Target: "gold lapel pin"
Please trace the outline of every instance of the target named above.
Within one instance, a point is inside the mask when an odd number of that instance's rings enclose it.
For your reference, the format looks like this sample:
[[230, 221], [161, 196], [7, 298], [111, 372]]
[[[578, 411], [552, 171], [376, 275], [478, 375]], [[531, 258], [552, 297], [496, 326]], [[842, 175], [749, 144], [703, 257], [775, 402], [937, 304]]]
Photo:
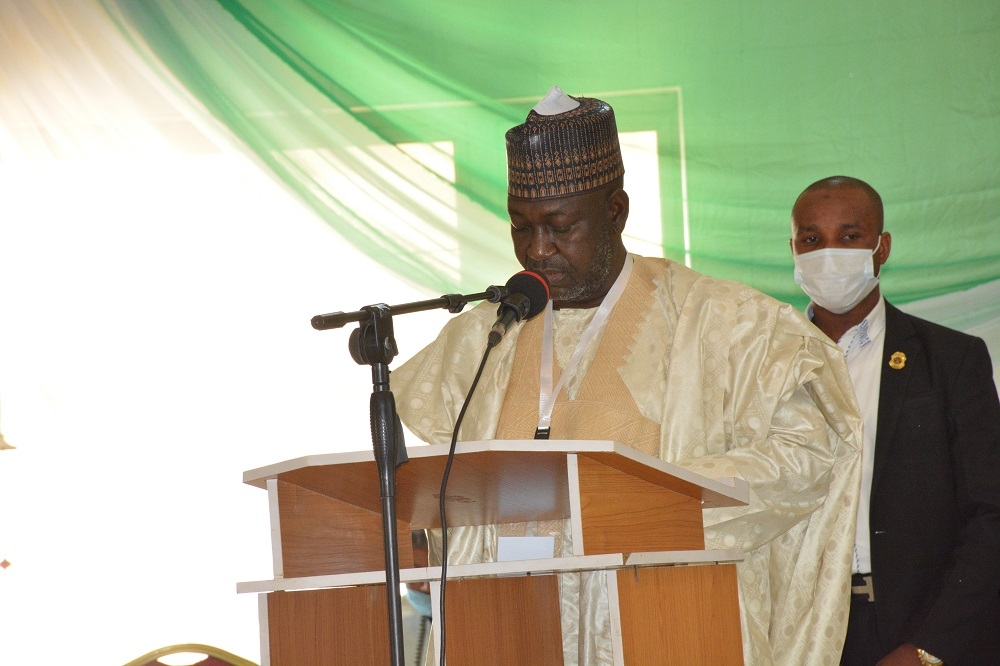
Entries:
[[895, 370], [899, 370], [904, 368], [906, 363], [906, 356], [903, 352], [897, 351], [892, 354], [888, 363], [889, 367]]

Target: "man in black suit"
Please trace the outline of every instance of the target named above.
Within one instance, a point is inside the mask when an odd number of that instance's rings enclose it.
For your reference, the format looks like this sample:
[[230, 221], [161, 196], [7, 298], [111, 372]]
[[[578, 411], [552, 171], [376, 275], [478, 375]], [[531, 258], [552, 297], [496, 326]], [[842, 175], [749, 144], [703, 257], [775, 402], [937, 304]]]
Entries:
[[1000, 406], [987, 347], [980, 339], [907, 315], [886, 302], [880, 294], [877, 275], [889, 256], [892, 236], [883, 230], [883, 206], [879, 194], [865, 182], [838, 175], [812, 184], [798, 197], [793, 208], [791, 246], [795, 261], [795, 279], [810, 298], [809, 315], [815, 325], [843, 347], [864, 419], [863, 467], [848, 630], [841, 662], [844, 666], [1000, 665]]

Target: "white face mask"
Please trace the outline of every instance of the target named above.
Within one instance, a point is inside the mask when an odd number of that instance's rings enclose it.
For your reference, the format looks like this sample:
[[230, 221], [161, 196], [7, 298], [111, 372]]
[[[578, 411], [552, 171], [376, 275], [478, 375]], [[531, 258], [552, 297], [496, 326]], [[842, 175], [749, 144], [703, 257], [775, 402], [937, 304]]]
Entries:
[[881, 234], [875, 250], [859, 249], [829, 248], [794, 255], [794, 280], [810, 298], [813, 303], [835, 314], [843, 314], [859, 304], [880, 282], [874, 271], [873, 255], [878, 251], [881, 241]]

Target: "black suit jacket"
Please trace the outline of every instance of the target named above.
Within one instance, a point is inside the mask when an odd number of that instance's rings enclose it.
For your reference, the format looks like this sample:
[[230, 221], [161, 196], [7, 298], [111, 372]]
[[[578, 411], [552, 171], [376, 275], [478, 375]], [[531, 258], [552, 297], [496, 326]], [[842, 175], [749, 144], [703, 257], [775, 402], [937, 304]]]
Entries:
[[906, 641], [929, 651], [951, 666], [1000, 664], [1000, 407], [989, 354], [983, 340], [907, 315], [886, 302], [886, 323], [870, 507], [870, 537], [877, 626], [885, 654]]

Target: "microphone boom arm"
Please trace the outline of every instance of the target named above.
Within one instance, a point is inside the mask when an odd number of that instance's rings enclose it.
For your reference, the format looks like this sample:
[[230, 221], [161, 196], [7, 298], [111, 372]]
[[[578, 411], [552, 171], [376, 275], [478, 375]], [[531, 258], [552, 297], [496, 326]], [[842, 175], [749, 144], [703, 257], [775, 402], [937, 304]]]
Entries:
[[[435, 309], [446, 309], [453, 314], [461, 312], [470, 301], [485, 300], [494, 303], [499, 302], [508, 295], [505, 287], [491, 286], [484, 292], [466, 295], [454, 294], [443, 295], [439, 298], [398, 305], [388, 306], [389, 315], [406, 314]], [[327, 330], [341, 327], [353, 322], [361, 322], [369, 319], [372, 315], [369, 309], [363, 309], [353, 312], [335, 312], [317, 315], [311, 319], [311, 326], [317, 330]]]

